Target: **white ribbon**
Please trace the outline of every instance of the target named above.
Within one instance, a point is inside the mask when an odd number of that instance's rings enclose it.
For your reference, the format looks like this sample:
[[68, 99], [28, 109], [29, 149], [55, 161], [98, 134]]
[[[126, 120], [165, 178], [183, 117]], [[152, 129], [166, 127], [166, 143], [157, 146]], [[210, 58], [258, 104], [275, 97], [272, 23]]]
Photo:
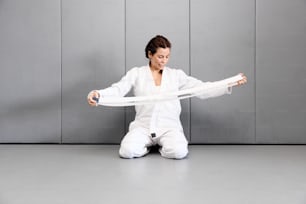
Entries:
[[191, 97], [203, 95], [210, 92], [218, 89], [222, 89], [226, 87], [231, 87], [237, 85], [238, 81], [243, 79], [241, 75], [240, 74], [235, 76], [234, 76], [223, 80], [212, 83], [208, 85], [206, 84], [202, 86], [198, 86], [193, 88], [186, 89], [170, 93], [162, 93], [154, 95], [148, 96], [126, 97], [111, 97], [101, 98], [101, 100], [97, 99], [97, 105], [110, 106], [131, 106], [149, 104], [164, 101], [165, 101], [190, 98]]

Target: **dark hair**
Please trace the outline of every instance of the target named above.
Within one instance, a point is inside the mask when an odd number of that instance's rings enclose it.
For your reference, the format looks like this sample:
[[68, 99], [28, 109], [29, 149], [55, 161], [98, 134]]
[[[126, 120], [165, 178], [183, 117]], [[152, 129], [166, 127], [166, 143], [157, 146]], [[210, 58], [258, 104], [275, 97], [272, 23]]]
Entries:
[[171, 44], [169, 40], [165, 37], [160, 35], [157, 35], [149, 41], [145, 49], [145, 54], [146, 58], [148, 58], [149, 52], [153, 55], [156, 53], [158, 48], [171, 48]]

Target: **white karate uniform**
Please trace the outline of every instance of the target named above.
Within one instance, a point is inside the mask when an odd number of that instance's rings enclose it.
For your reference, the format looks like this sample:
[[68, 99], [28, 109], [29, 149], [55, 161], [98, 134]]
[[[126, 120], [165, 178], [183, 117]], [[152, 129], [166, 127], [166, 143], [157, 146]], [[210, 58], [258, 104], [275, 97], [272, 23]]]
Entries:
[[[186, 157], [188, 153], [188, 142], [185, 137], [180, 119], [181, 105], [179, 100], [172, 100], [168, 101], [163, 101], [152, 104], [140, 105], [135, 106], [136, 113], [135, 120], [130, 124], [128, 133], [126, 134], [121, 142], [119, 153], [122, 158], [131, 158], [144, 156], [149, 151], [148, 147], [157, 144], [161, 146], [160, 152], [163, 157], [179, 159]], [[156, 86], [149, 65], [146, 66], [131, 68], [119, 82], [112, 84], [109, 88], [98, 90], [102, 101], [104, 97], [123, 97], [133, 88], [134, 96], [144, 96], [166, 92], [165, 93], [173, 92], [188, 88], [192, 88], [202, 84], [211, 86], [213, 82], [204, 82], [187, 75], [182, 70], [165, 67], [164, 66], [160, 88]], [[225, 86], [224, 88], [213, 90], [202, 95], [198, 98], [206, 98], [215, 97], [231, 93], [231, 89]]]

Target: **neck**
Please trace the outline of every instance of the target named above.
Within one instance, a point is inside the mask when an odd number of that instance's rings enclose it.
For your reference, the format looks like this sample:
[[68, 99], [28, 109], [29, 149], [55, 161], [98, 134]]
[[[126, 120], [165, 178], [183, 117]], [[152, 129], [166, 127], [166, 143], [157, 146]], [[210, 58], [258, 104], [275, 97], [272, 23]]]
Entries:
[[153, 72], [162, 74], [163, 70], [159, 69], [155, 69], [151, 66], [149, 66], [151, 71]]
[[150, 66], [151, 71], [154, 72], [158, 72], [159, 73], [164, 71], [160, 69], [154, 69], [154, 67]]

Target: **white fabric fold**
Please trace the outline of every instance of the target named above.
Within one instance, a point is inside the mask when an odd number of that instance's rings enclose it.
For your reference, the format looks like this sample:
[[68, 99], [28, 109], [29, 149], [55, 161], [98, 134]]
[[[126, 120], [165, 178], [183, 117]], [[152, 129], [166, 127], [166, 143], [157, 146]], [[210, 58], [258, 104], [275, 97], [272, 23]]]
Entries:
[[175, 92], [169, 93], [162, 93], [154, 95], [148, 96], [125, 97], [102, 97], [98, 99], [97, 100], [97, 105], [108, 106], [113, 106], [117, 107], [124, 106], [131, 106], [149, 104], [163, 101], [183, 99], [190, 98], [196, 96], [200, 96], [210, 92], [210, 91], [214, 91], [218, 89], [223, 89], [226, 87], [231, 87], [237, 85], [238, 81], [243, 79], [241, 75], [239, 73], [238, 75], [219, 81], [215, 82], [208, 86], [207, 85], [203, 86], [199, 86], [192, 88], [181, 90]]

